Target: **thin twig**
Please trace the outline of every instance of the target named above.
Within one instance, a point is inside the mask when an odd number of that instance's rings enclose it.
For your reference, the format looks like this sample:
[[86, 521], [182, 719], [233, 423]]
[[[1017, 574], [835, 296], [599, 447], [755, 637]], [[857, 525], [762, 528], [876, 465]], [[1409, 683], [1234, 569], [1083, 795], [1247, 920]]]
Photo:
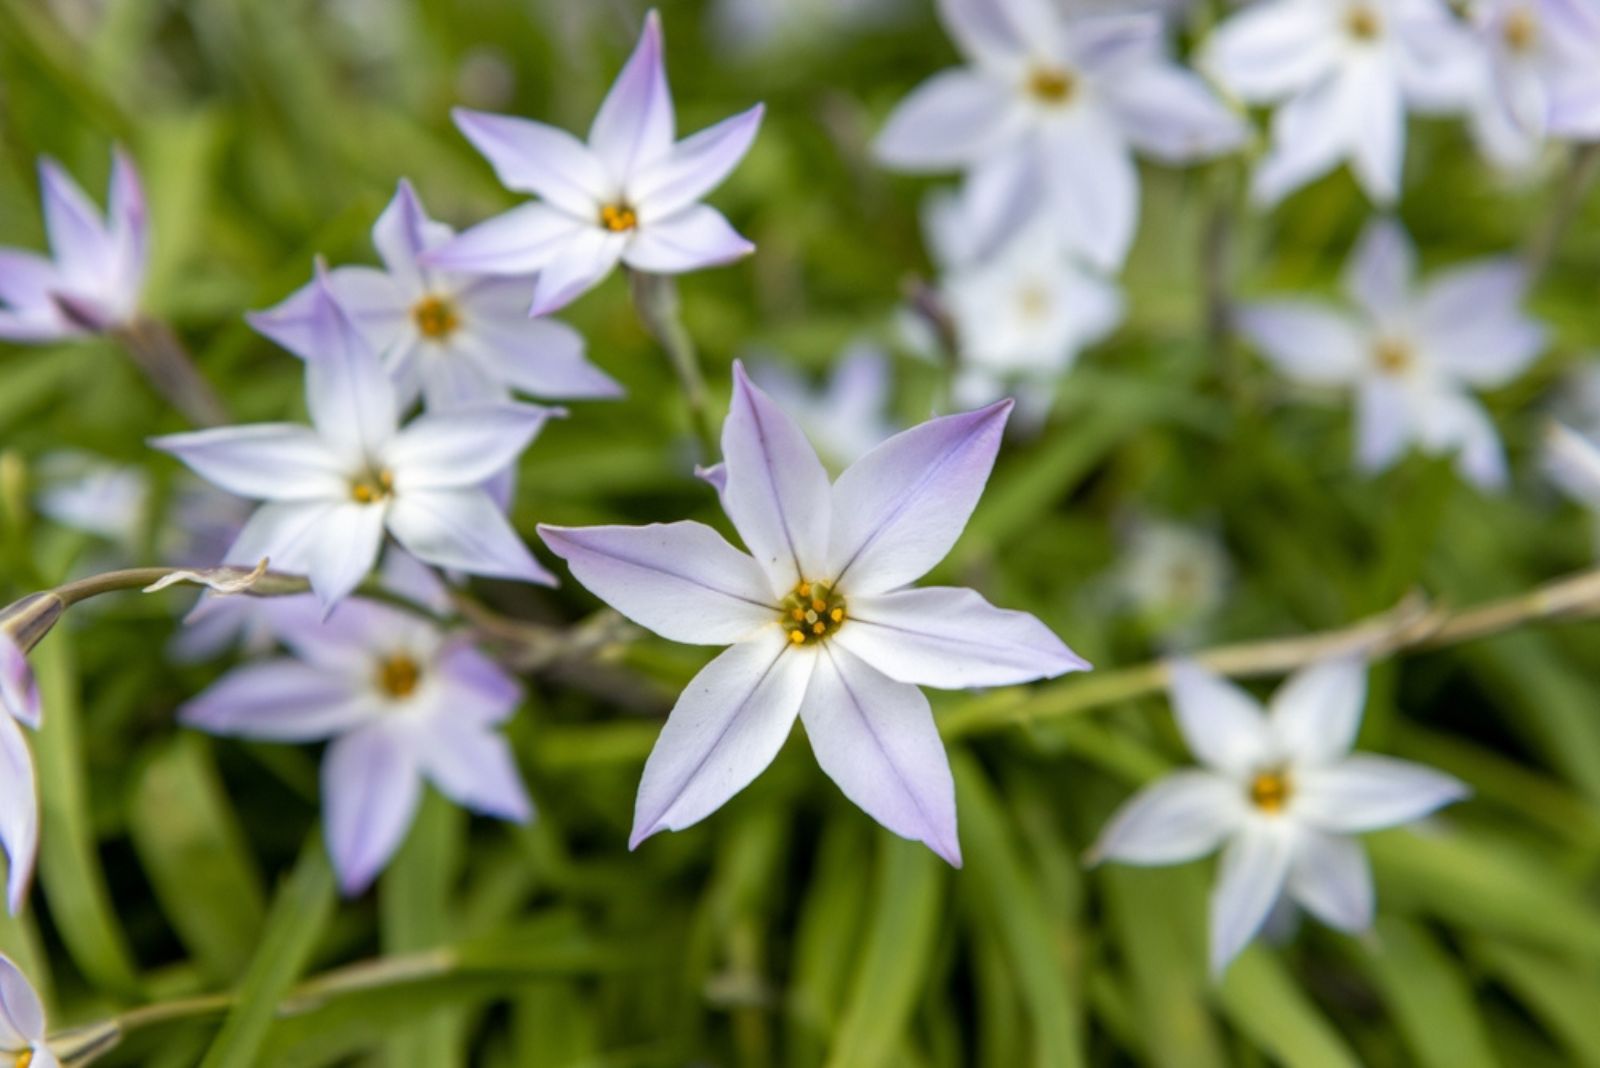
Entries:
[[[1222, 675], [1239, 678], [1280, 675], [1333, 656], [1358, 653], [1373, 660], [1404, 652], [1419, 652], [1460, 644], [1538, 622], [1590, 618], [1600, 615], [1600, 568], [1557, 580], [1526, 592], [1457, 612], [1429, 605], [1420, 594], [1410, 595], [1389, 611], [1346, 627], [1302, 636], [1220, 646], [1189, 655], [1190, 659]], [[1073, 676], [1032, 689], [1012, 688], [980, 695], [941, 717], [942, 732], [950, 737], [1051, 720], [1160, 692], [1168, 685], [1166, 661], [1154, 661], [1126, 668]]]

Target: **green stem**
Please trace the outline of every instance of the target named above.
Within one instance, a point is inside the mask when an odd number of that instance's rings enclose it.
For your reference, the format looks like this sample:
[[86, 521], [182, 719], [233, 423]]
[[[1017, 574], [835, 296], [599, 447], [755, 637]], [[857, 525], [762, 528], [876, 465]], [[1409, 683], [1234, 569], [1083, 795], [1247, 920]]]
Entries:
[[670, 276], [629, 270], [628, 276], [635, 309], [646, 329], [664, 349], [682, 387], [690, 412], [691, 421], [702, 451], [702, 459], [707, 463], [715, 462], [719, 454], [718, 435], [709, 407], [706, 388], [693, 340], [683, 322], [675, 279]]
[[172, 329], [160, 320], [143, 317], [113, 330], [111, 336], [119, 343], [157, 391], [195, 425], [206, 427], [224, 425], [230, 421], [228, 410], [216, 392], [200, 373], [187, 350]]
[[1566, 171], [1554, 197], [1550, 213], [1529, 244], [1525, 258], [1530, 280], [1535, 282], [1548, 268], [1584, 197], [1600, 172], [1600, 143], [1573, 146]]

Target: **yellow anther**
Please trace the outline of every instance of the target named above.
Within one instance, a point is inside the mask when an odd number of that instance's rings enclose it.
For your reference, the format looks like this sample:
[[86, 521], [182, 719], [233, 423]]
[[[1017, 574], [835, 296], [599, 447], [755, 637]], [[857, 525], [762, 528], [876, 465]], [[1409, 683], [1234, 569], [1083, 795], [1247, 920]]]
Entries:
[[1376, 345], [1374, 351], [1374, 359], [1379, 369], [1383, 372], [1392, 375], [1402, 374], [1410, 370], [1415, 361], [1415, 353], [1411, 346], [1404, 341], [1393, 339], [1382, 339]]
[[802, 644], [806, 641], [806, 636], [802, 630], [797, 629], [789, 631], [789, 638], [792, 643], [797, 645]]
[[1531, 51], [1537, 40], [1538, 26], [1534, 13], [1526, 6], [1521, 6], [1509, 13], [1502, 26], [1502, 34], [1508, 48], [1514, 52], [1523, 53]]
[[1375, 40], [1380, 34], [1382, 27], [1378, 14], [1367, 4], [1359, 4], [1350, 8], [1346, 14], [1345, 23], [1346, 30], [1351, 37], [1363, 41]]
[[421, 675], [420, 665], [409, 655], [402, 653], [389, 656], [379, 662], [377, 675], [379, 688], [390, 698], [402, 699], [411, 695], [417, 688]]
[[824, 622], [818, 621], [812, 625], [812, 630], [814, 634], [820, 636], [826, 632], [827, 626]]
[[350, 489], [350, 497], [358, 503], [369, 504], [385, 499], [392, 494], [394, 483], [392, 471], [384, 470], [374, 475], [370, 472], [352, 481]]
[[794, 620], [798, 622], [805, 621], [806, 613], [804, 609], [797, 607], [792, 610], [791, 615]]
[[430, 295], [418, 301], [412, 308], [412, 315], [419, 332], [424, 338], [434, 341], [441, 341], [449, 337], [460, 325], [460, 317], [456, 307], [451, 301], [442, 297]]
[[835, 608], [830, 614], [830, 618], [835, 624], [842, 622], [844, 617], [844, 609], [842, 608]]
[[802, 598], [810, 596], [812, 587], [809, 582], [801, 582], [797, 588], [797, 594]]
[[827, 606], [827, 602], [820, 598], [816, 598], [811, 601], [812, 611], [821, 612], [825, 610]]
[[33, 1050], [25, 1050], [17, 1056], [15, 1063], [15, 1068], [30, 1068], [34, 1060]]
[[630, 231], [636, 228], [638, 223], [636, 211], [625, 203], [618, 202], [604, 205], [600, 208], [600, 223], [606, 230], [616, 233]]
[[1049, 104], [1062, 104], [1071, 98], [1075, 90], [1076, 81], [1071, 73], [1063, 69], [1051, 67], [1038, 67], [1031, 72], [1027, 85], [1028, 92], [1039, 101]]
[[1249, 789], [1249, 798], [1256, 807], [1264, 812], [1271, 813], [1278, 813], [1287, 805], [1291, 792], [1291, 786], [1287, 775], [1282, 770], [1268, 770], [1257, 773], [1252, 780]]
[[801, 580], [779, 606], [780, 618], [792, 644], [801, 645], [829, 637], [845, 619], [845, 605], [828, 582]]

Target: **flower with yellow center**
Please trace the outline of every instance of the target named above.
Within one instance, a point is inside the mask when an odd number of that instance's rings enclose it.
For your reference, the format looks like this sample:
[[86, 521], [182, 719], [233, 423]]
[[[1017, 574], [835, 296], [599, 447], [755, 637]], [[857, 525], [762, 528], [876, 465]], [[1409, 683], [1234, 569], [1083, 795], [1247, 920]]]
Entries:
[[412, 306], [411, 314], [419, 334], [428, 341], [441, 342], [448, 340], [461, 327], [461, 316], [457, 305], [449, 298], [429, 293]]
[[388, 655], [379, 660], [376, 675], [379, 690], [391, 699], [402, 700], [414, 695], [422, 676], [422, 669], [417, 660], [408, 653], [401, 652]]
[[1037, 101], [1047, 105], [1058, 106], [1069, 102], [1074, 95], [1077, 83], [1073, 74], [1064, 68], [1044, 66], [1034, 67], [1027, 78], [1027, 92]]
[[1413, 370], [1416, 365], [1416, 354], [1413, 346], [1405, 340], [1391, 337], [1382, 337], [1375, 343], [1373, 357], [1376, 368], [1385, 374], [1393, 376], [1402, 376]]
[[625, 203], [618, 203], [607, 203], [601, 206], [599, 213], [600, 223], [610, 233], [622, 233], [634, 230], [639, 225], [636, 210]]
[[1347, 33], [1352, 39], [1362, 42], [1372, 42], [1380, 37], [1383, 27], [1382, 18], [1374, 8], [1364, 3], [1357, 3], [1348, 8], [1345, 14], [1344, 27]]

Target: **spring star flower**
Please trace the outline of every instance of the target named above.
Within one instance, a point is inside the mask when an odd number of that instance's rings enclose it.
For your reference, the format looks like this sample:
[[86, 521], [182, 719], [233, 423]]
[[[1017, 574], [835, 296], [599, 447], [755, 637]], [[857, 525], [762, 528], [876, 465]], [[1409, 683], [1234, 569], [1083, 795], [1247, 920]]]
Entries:
[[1139, 793], [1111, 818], [1094, 851], [1094, 858], [1148, 866], [1184, 863], [1223, 847], [1219, 877], [1211, 898], [1210, 966], [1219, 975], [1254, 935], [1284, 894], [1328, 925], [1349, 933], [1366, 929], [1373, 918], [1373, 889], [1366, 856], [1352, 835], [1413, 822], [1469, 794], [1464, 784], [1438, 771], [1385, 756], [1351, 753], [1365, 703], [1366, 667], [1359, 659], [1344, 658], [1315, 665], [1290, 678], [1274, 696], [1267, 712], [1246, 692], [1191, 663], [1175, 663], [1170, 669], [1171, 697], [1180, 732], [1203, 767], [1175, 772]]
[[[514, 390], [550, 399], [617, 397], [623, 392], [617, 383], [585, 359], [584, 342], [577, 330], [551, 319], [528, 319], [525, 296], [533, 279], [477, 277], [433, 269], [423, 264], [419, 257], [453, 238], [454, 230], [429, 218], [409, 183], [402, 180], [392, 201], [377, 222], [371, 236], [386, 269], [340, 267], [328, 272], [329, 283], [342, 306], [384, 360], [398, 384], [401, 409], [408, 408], [420, 392], [430, 410], [487, 401], [508, 400]], [[254, 327], [303, 358], [314, 358], [316, 285], [313, 281], [274, 309], [249, 317]]]
[[24, 974], [9, 957], [0, 953], [0, 1053], [11, 1058], [10, 1063], [19, 1068], [59, 1068], [60, 1062], [48, 1044], [43, 1006], [33, 986]]
[[927, 844], [952, 864], [960, 864], [952, 777], [927, 699], [917, 687], [960, 688], [1014, 684], [1089, 667], [1032, 615], [994, 608], [970, 589], [909, 587], [949, 552], [978, 501], [997, 452], [1011, 402], [923, 423], [878, 445], [832, 483], [797, 425], [749, 380], [736, 362], [734, 402], [723, 429], [720, 498], [750, 554], [741, 553], [710, 528], [698, 523], [539, 529], [548, 547], [568, 561], [576, 578], [618, 611], [671, 641], [729, 646], [692, 680], [673, 710], [644, 769], [630, 845], [665, 829], [679, 830], [705, 818], [756, 777], [775, 757], [799, 717], [819, 763], [850, 799], [891, 831]]
[[1578, 141], [1600, 141], [1600, 7], [1591, 0], [1482, 0], [1471, 8], [1472, 23], [1485, 51], [1485, 81], [1473, 112], [1473, 130], [1486, 155], [1501, 166], [1518, 167], [1531, 163], [1548, 137]]
[[1462, 475], [1483, 488], [1499, 488], [1506, 480], [1505, 458], [1493, 422], [1469, 390], [1495, 388], [1517, 377], [1545, 348], [1546, 330], [1519, 309], [1527, 285], [1526, 270], [1510, 258], [1480, 261], [1447, 271], [1423, 287], [1414, 286], [1415, 252], [1401, 227], [1382, 219], [1367, 226], [1346, 270], [1345, 287], [1360, 310], [1354, 315], [1305, 299], [1267, 301], [1244, 306], [1237, 320], [1242, 331], [1285, 376], [1308, 385], [1341, 387], [1356, 393], [1357, 462], [1365, 472], [1379, 472], [1394, 463], [1410, 443], [1433, 455], [1455, 453]]
[[41, 701], [35, 678], [21, 648], [9, 635], [0, 630], [0, 846], [7, 855], [7, 905], [13, 916], [21, 910], [31, 879], [37, 855], [39, 828], [39, 815], [36, 782], [31, 753], [19, 723], [37, 730], [41, 723]]
[[1180, 163], [1222, 154], [1240, 147], [1247, 135], [1247, 126], [1215, 97], [1202, 80], [1165, 57], [1162, 21], [1155, 15], [1099, 15], [1065, 18], [1046, 0], [940, 0], [941, 17], [969, 65], [937, 74], [900, 103], [877, 140], [876, 153], [888, 167], [919, 172], [970, 169], [974, 183], [1008, 189], [1013, 199], [1040, 200], [1048, 207], [1049, 226], [1065, 244], [1102, 270], [1115, 270], [1125, 259], [1137, 223], [1139, 182], [1134, 150], [1165, 163]]
[[814, 388], [789, 366], [775, 361], [752, 365], [751, 377], [796, 420], [831, 470], [840, 470], [892, 435], [893, 429], [886, 412], [890, 397], [890, 359], [884, 351], [868, 342], [856, 342], [842, 352], [829, 378], [820, 388]]
[[157, 438], [152, 444], [178, 457], [204, 478], [239, 496], [263, 501], [228, 552], [227, 562], [246, 564], [268, 557], [279, 570], [306, 573], [322, 605], [330, 607], [355, 588], [372, 568], [386, 532], [412, 554], [433, 565], [481, 575], [553, 584], [553, 577], [532, 557], [484, 486], [511, 465], [555, 411], [527, 404], [485, 403], [426, 413], [399, 427], [394, 384], [324, 282], [310, 312], [307, 371], [307, 403], [313, 427], [279, 423], [215, 429]]
[[94, 204], [56, 162], [45, 157], [39, 164], [44, 217], [53, 259], [17, 249], [0, 249], [0, 339], [29, 343], [48, 342], [82, 334], [102, 332], [127, 323], [136, 318], [148, 257], [148, 229], [144, 195], [132, 161], [120, 151], [114, 153], [107, 216], [103, 219]]
[[1369, 197], [1383, 205], [1399, 196], [1407, 109], [1436, 114], [1468, 107], [1480, 81], [1480, 61], [1473, 39], [1442, 0], [1260, 0], [1229, 17], [1208, 41], [1199, 64], [1232, 92], [1252, 104], [1282, 103], [1272, 118], [1272, 148], [1255, 172], [1252, 191], [1258, 202], [1271, 205], [1346, 160]]
[[181, 721], [212, 733], [271, 741], [302, 742], [332, 739], [321, 768], [328, 848], [345, 894], [362, 892], [385, 866], [410, 826], [425, 779], [455, 802], [483, 814], [522, 823], [533, 811], [507, 742], [494, 730], [516, 710], [522, 697], [515, 681], [475, 647], [413, 614], [357, 597], [342, 602], [325, 623], [314, 605], [287, 605], [275, 615], [278, 634], [295, 655], [238, 667], [184, 707]]
[[597, 113], [585, 144], [564, 130], [531, 120], [457, 109], [453, 115], [461, 131], [489, 160], [505, 187], [541, 198], [478, 225], [423, 256], [424, 262], [440, 269], [482, 274], [537, 274], [530, 315], [544, 315], [564, 306], [601, 281], [620, 262], [639, 272], [675, 274], [731, 262], [754, 250], [717, 211], [698, 200], [722, 182], [749, 149], [763, 114], [760, 105], [676, 143], [673, 104], [666, 77], [659, 17], [651, 11], [639, 43]]

